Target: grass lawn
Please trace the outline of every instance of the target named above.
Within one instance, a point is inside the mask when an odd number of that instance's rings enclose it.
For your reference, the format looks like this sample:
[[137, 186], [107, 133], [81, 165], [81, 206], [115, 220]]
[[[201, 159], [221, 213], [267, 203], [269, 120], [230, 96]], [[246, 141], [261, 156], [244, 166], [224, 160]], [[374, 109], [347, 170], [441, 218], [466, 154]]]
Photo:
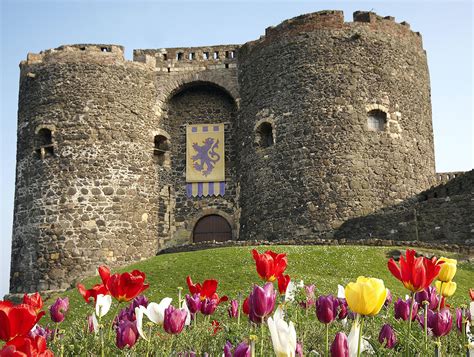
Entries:
[[[189, 274], [196, 283], [213, 277], [219, 281], [218, 293], [233, 298], [240, 292], [247, 295], [253, 283], [260, 283], [251, 253], [252, 247], [228, 247], [208, 250], [161, 255], [114, 271], [130, 271], [136, 268], [146, 273], [150, 287], [145, 293], [150, 300], [158, 302], [167, 295], [177, 301], [177, 287], [182, 286], [184, 294], [188, 292], [185, 279]], [[268, 249], [289, 254], [287, 272], [294, 281], [302, 280], [307, 284], [315, 283], [316, 287], [316, 296], [323, 294], [337, 294], [337, 284], [344, 285], [362, 275], [383, 279], [386, 286], [391, 290], [394, 297], [403, 297], [407, 293], [402, 284], [391, 275], [387, 268], [387, 253], [394, 249], [393, 247], [335, 246], [261, 246], [256, 247], [260, 253]], [[460, 262], [456, 276], [457, 290], [449, 302], [455, 306], [469, 302], [468, 289], [474, 286], [474, 263]], [[92, 307], [87, 305], [75, 289], [61, 294], [70, 298], [70, 311], [66, 323], [90, 315]], [[422, 249], [422, 253], [459, 258], [451, 253]], [[83, 282], [87, 288], [100, 281], [98, 277], [92, 277]], [[53, 298], [46, 303], [52, 303]]]

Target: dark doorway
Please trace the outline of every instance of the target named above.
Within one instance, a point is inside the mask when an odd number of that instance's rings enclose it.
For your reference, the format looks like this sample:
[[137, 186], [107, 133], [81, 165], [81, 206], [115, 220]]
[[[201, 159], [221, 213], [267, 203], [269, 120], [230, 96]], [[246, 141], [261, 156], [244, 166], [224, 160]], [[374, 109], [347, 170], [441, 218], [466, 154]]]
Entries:
[[193, 234], [193, 242], [215, 241], [220, 242], [226, 241], [232, 239], [232, 233], [231, 228], [227, 220], [222, 217], [218, 215], [209, 215], [203, 217], [196, 223]]

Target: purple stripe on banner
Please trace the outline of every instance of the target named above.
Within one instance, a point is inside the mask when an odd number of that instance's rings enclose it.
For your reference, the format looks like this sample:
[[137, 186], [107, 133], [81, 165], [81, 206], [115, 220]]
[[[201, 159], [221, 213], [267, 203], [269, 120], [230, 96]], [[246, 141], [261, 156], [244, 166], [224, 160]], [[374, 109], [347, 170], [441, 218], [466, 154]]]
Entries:
[[192, 197], [192, 184], [190, 183], [188, 183], [186, 188], [187, 192], [187, 197], [189, 197], [187, 198]]
[[195, 133], [198, 131], [197, 127], [192, 127], [191, 130], [194, 134]]
[[203, 195], [203, 184], [204, 183], [200, 182], [198, 184], [198, 194], [197, 192], [198, 197], [202, 197]]
[[221, 182], [220, 182], [219, 186], [220, 186], [219, 192], [220, 191], [219, 193], [222, 197], [225, 193], [225, 181]]
[[214, 182], [209, 182], [208, 185], [208, 194], [209, 196], [213, 196], [214, 194]]
[[213, 126], [213, 130], [214, 132], [218, 132], [219, 130], [219, 126]]
[[208, 132], [208, 126], [203, 126], [202, 128], [203, 132]]

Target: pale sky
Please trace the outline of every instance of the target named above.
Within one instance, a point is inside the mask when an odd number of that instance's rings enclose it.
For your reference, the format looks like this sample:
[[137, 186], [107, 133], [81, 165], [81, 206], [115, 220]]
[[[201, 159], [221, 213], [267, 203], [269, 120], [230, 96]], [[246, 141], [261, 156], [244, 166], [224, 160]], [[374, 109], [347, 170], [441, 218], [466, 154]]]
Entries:
[[36, 53], [65, 44], [88, 43], [118, 44], [126, 47], [126, 58], [131, 59], [133, 49], [138, 49], [244, 43], [258, 38], [268, 26], [275, 25], [286, 19], [305, 13], [328, 9], [343, 10], [347, 21], [351, 21], [353, 12], [357, 10], [371, 10], [383, 16], [395, 16], [397, 22], [407, 21], [413, 30], [422, 32], [424, 47], [427, 52], [431, 79], [436, 165], [437, 172], [465, 171], [473, 168], [473, 148], [472, 83], [473, 79], [472, 58], [472, 46], [473, 7], [471, 1], [349, 1], [300, 1], [296, 0], [279, 2], [263, 1], [186, 1], [161, 2], [157, 1], [58, 1], [22, 1], [0, 0], [0, 29], [1, 33], [0, 82], [1, 144], [0, 221], [0, 298], [8, 291], [8, 285], [15, 174], [16, 130], [19, 72], [18, 64], [30, 52]]

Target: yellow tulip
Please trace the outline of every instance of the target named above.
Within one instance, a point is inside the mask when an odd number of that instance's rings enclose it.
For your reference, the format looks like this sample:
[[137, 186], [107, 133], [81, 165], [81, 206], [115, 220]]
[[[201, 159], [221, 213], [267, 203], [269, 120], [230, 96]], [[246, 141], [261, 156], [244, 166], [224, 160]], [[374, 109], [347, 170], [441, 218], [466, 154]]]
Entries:
[[387, 294], [387, 289], [385, 288], [383, 280], [374, 278], [367, 278], [359, 275], [356, 282], [350, 282], [345, 288], [345, 297], [350, 309], [354, 312], [362, 315], [373, 316], [377, 314], [384, 304]]
[[439, 281], [439, 280], [435, 282], [436, 289], [442, 296], [447, 297], [451, 297], [455, 293], [457, 285], [456, 283], [451, 281], [447, 282]]
[[457, 267], [457, 260], [443, 257], [442, 257], [437, 260], [445, 262], [441, 265], [441, 269], [438, 276], [438, 279], [444, 282], [448, 282], [452, 280], [453, 280], [455, 273], [456, 275]]

